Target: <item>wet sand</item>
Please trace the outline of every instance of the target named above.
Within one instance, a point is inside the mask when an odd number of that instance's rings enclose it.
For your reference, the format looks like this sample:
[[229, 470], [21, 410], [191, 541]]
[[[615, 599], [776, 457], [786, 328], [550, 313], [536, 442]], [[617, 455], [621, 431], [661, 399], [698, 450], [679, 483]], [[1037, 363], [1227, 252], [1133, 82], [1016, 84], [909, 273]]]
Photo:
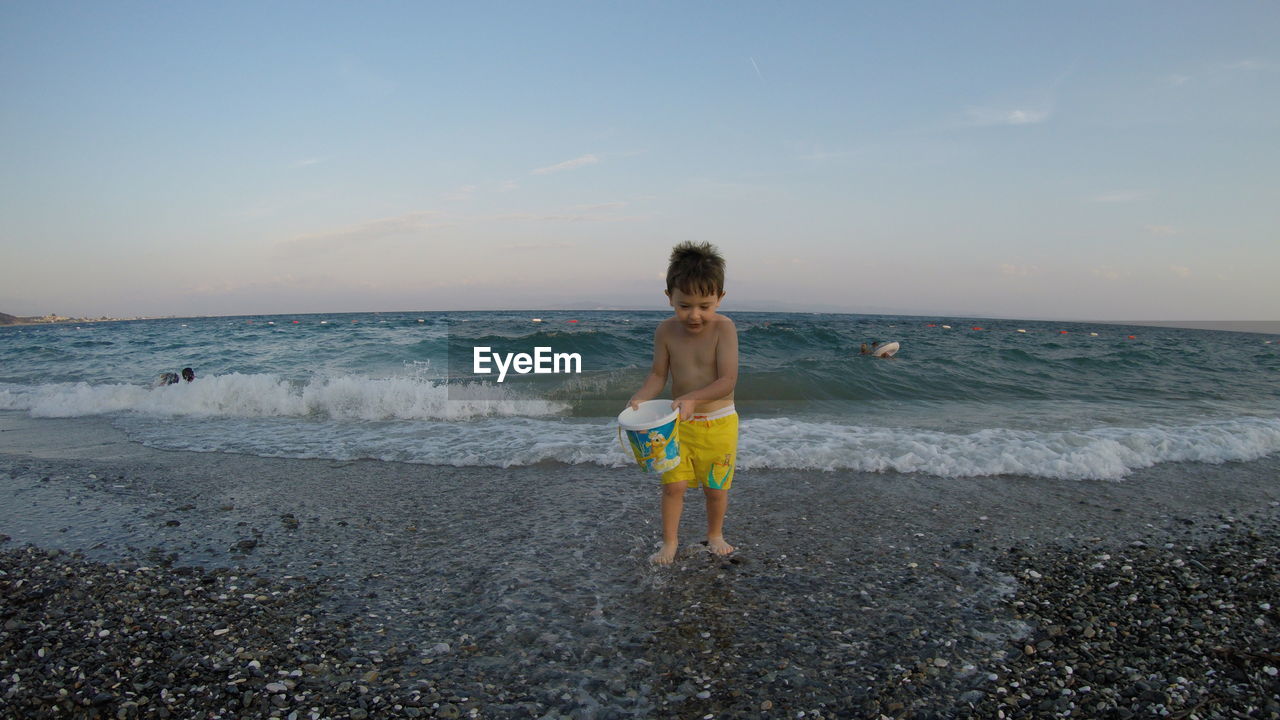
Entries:
[[[698, 544], [705, 519], [698, 496], [686, 499], [682, 553], [672, 568], [653, 568], [646, 560], [658, 543], [658, 489], [637, 470], [551, 464], [507, 469], [437, 467], [369, 461], [341, 462], [157, 451], [130, 442], [100, 419], [40, 420], [0, 413], [0, 531], [18, 545], [80, 551], [92, 562], [131, 561], [149, 567], [247, 570], [271, 583], [302, 577], [321, 584], [312, 614], [331, 630], [326, 669], [327, 699], [283, 707], [263, 692], [242, 709], [226, 698], [209, 700], [229, 713], [318, 712], [317, 717], [444, 715], [495, 717], [837, 717], [954, 717], [1097, 715], [1084, 700], [1012, 684], [1033, 671], [1064, 642], [1042, 610], [1053, 598], [1027, 602], [1062, 577], [1096, 564], [1098, 556], [1157, 552], [1113, 569], [1119, 579], [1149, 564], [1152, 570], [1217, 543], [1274, 542], [1280, 501], [1280, 458], [1244, 464], [1164, 466], [1116, 482], [1058, 481], [1011, 477], [952, 480], [915, 475], [754, 471], [739, 473], [731, 501], [725, 536], [740, 549], [731, 559], [713, 557]], [[1228, 692], [1212, 704], [1208, 681], [1182, 694], [1130, 698], [1117, 690], [1104, 709], [1200, 707], [1200, 717], [1252, 706]], [[1240, 614], [1236, 651], [1265, 655], [1277, 619], [1274, 609]], [[1121, 642], [1100, 663], [1130, 668]], [[1250, 581], [1275, 591], [1275, 566]], [[402, 694], [428, 680], [432, 689], [411, 703]], [[1269, 665], [1261, 661], [1246, 667], [1264, 683]], [[1066, 585], [1055, 592], [1084, 608]]]

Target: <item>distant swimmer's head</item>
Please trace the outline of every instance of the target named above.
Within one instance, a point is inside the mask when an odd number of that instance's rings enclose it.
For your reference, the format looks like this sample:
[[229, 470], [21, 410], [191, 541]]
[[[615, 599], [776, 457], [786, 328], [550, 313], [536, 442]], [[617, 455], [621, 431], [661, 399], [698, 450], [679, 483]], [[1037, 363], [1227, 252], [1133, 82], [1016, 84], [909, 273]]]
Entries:
[[669, 296], [675, 290], [691, 295], [723, 297], [724, 293], [725, 260], [711, 243], [700, 243], [686, 242], [673, 247], [668, 267], [666, 292]]
[[195, 374], [192, 368], [188, 367], [182, 369], [181, 373], [182, 377], [185, 381], [190, 382], [195, 379]]

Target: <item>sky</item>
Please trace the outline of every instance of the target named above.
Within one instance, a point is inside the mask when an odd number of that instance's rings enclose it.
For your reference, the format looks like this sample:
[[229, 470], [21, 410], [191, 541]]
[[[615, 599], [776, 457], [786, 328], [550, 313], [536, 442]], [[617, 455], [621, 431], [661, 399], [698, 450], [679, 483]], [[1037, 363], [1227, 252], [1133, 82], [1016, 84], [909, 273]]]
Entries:
[[710, 241], [728, 260], [724, 309], [1102, 320], [1280, 320], [1280, 4], [1265, 2], [793, 2], [217, 2], [55, 2], [0, 2], [0, 311], [16, 315], [133, 316], [465, 309], [663, 308], [667, 254], [678, 241]]

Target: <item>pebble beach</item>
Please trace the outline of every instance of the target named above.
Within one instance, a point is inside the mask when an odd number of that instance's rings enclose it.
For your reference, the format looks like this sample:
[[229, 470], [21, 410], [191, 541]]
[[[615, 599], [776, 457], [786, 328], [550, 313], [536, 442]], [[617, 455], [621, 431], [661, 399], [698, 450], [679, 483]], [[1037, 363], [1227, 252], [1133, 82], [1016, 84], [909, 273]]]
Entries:
[[698, 544], [702, 510], [692, 494], [686, 504], [683, 551], [670, 569], [646, 562], [657, 538], [656, 491], [634, 470], [562, 465], [479, 469], [157, 451], [131, 443], [94, 420], [37, 420], [7, 416], [0, 425], [0, 490], [10, 501], [0, 516], [3, 624], [0, 636], [0, 700], [11, 717], [338, 718], [422, 717], [587, 718], [1277, 717], [1280, 502], [1276, 461], [1162, 467], [1118, 481], [1053, 482], [1012, 476], [956, 480], [885, 473], [744, 472], [735, 487], [727, 533], [739, 552], [715, 558]]
[[0, 720], [1280, 720], [1280, 184], [1280, 3], [821, 3], [39, 2], [0, 5], [0, 597]]

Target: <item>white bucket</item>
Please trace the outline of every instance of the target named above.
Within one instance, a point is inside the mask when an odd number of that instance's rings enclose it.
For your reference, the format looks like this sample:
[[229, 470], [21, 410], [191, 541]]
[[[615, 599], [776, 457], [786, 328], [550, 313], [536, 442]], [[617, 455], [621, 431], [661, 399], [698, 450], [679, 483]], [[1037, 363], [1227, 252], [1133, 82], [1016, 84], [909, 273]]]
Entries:
[[633, 456], [643, 470], [658, 473], [665, 473], [680, 466], [680, 453], [678, 433], [678, 410], [671, 409], [671, 400], [651, 400], [639, 404], [638, 409], [626, 408], [618, 415], [619, 437], [625, 432]]

